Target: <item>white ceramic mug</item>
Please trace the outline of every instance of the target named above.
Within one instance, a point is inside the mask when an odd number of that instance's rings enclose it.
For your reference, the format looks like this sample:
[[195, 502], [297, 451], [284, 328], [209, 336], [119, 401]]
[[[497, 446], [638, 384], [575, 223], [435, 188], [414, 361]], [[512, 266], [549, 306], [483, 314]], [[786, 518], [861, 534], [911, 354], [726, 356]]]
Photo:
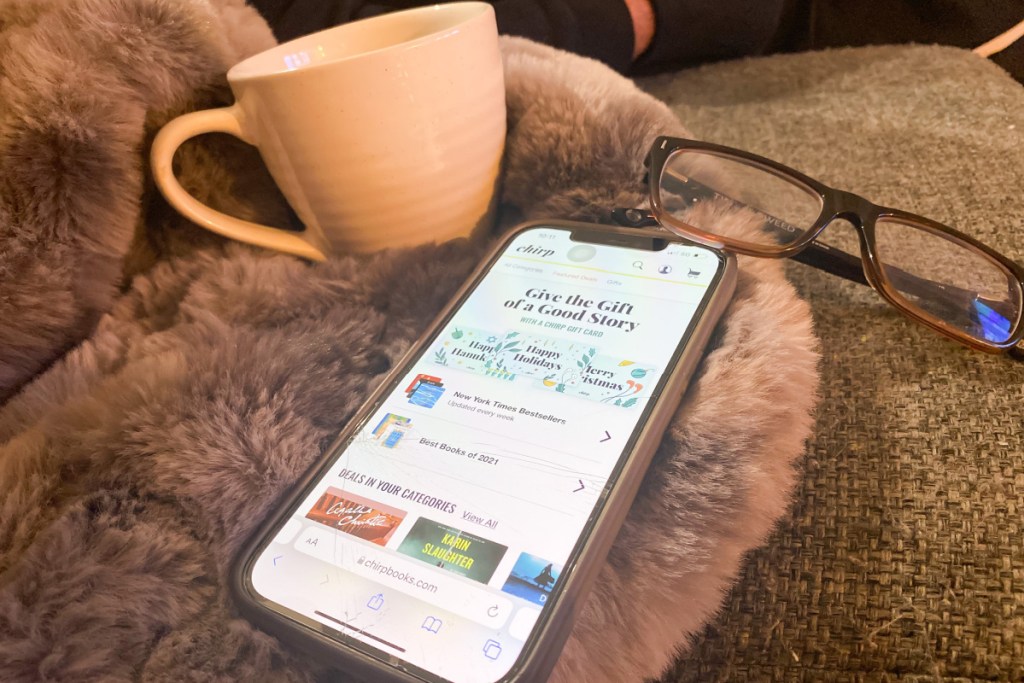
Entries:
[[[244, 60], [229, 70], [227, 77], [237, 102], [233, 106], [187, 114], [170, 121], [157, 135], [150, 155], [156, 183], [169, 202], [187, 218], [226, 237], [320, 261], [331, 253], [361, 252], [467, 237], [491, 224], [506, 129], [503, 70], [493, 9], [484, 2], [462, 2], [396, 12], [340, 26], [297, 39]], [[186, 139], [208, 132], [228, 132], [257, 147], [269, 171], [306, 228], [303, 233], [283, 230], [231, 217], [200, 203], [180, 186], [171, 169], [174, 152]]]

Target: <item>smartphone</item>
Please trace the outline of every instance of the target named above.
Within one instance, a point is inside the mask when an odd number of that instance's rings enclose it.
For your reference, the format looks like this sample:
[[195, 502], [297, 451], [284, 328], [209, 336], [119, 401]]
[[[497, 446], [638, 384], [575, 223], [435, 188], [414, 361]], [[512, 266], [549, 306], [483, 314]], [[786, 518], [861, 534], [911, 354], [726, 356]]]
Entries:
[[289, 643], [312, 651], [351, 675], [374, 681], [485, 683], [543, 680], [554, 666], [578, 610], [621, 524], [657, 444], [736, 284], [735, 258], [660, 230], [625, 229], [553, 220], [519, 225], [496, 247], [387, 379], [370, 397], [319, 462], [244, 548], [231, 576], [235, 598], [246, 618]]

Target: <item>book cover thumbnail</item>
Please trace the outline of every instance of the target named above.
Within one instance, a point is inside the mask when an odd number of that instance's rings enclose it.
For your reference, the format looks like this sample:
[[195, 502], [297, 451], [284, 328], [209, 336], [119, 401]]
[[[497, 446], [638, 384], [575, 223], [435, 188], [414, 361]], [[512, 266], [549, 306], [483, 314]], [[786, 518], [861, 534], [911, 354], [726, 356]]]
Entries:
[[421, 517], [416, 522], [398, 548], [398, 552], [435, 566], [482, 583], [487, 583], [507, 550], [505, 546], [446, 525]]
[[506, 593], [528, 600], [539, 605], [545, 605], [562, 571], [562, 566], [539, 557], [523, 552], [519, 557], [502, 589]]
[[401, 522], [406, 516], [406, 512], [335, 488], [330, 486], [321, 496], [315, 505], [306, 513], [306, 517], [311, 520], [381, 546], [386, 545]]

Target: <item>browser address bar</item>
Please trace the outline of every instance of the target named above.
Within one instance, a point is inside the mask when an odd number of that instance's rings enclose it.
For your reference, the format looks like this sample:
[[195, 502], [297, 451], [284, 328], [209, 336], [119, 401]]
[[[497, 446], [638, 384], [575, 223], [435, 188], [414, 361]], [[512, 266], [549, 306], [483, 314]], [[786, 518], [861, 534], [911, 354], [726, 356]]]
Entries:
[[[585, 265], [544, 261], [543, 259], [507, 254], [502, 258], [517, 261], [538, 264], [554, 271], [559, 269], [567, 271], [585, 271], [597, 275], [608, 275], [631, 278], [639, 280], [648, 280], [703, 289], [707, 287], [706, 283], [698, 280], [690, 279], [676, 279], [661, 275], [655, 276], [646, 274], [641, 270], [637, 270], [625, 272], [597, 267], [593, 265]], [[506, 266], [512, 265], [506, 262]]]
[[304, 554], [385, 586], [491, 628], [500, 629], [507, 620], [513, 608], [512, 602], [485, 589], [472, 585], [422, 563], [415, 563], [366, 543], [360, 543], [349, 538], [340, 539], [338, 531], [310, 526], [296, 540], [294, 548]]

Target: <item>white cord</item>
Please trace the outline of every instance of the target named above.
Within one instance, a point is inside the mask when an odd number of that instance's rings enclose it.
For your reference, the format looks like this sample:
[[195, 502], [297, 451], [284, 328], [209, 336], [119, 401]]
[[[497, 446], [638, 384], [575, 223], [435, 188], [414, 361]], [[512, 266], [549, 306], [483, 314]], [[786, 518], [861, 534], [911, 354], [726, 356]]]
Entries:
[[1022, 21], [1007, 31], [999, 35], [974, 49], [974, 53], [987, 58], [1005, 49], [1024, 36], [1024, 21]]

